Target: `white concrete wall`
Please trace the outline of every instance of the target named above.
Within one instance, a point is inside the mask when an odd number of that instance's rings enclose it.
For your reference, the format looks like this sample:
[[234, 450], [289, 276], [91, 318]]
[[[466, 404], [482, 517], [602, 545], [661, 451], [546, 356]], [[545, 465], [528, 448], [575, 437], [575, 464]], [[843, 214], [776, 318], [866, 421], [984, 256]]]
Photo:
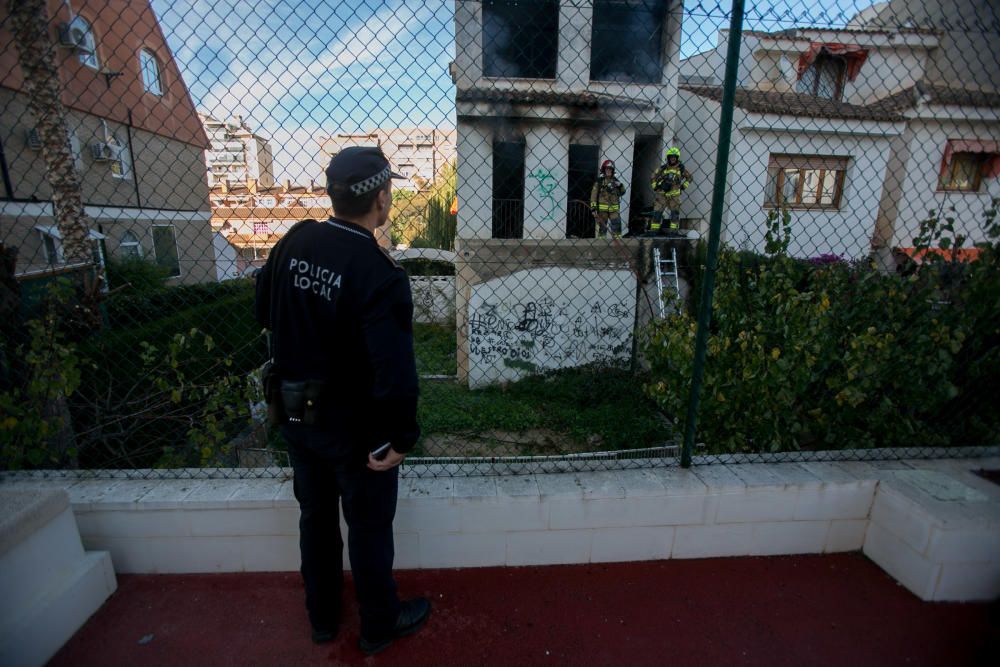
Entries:
[[519, 271], [475, 285], [471, 289], [468, 306], [469, 386], [475, 388], [502, 381], [513, 381], [537, 371], [571, 367], [591, 363], [624, 364], [630, 359], [636, 303], [636, 277], [630, 270], [586, 270], [558, 267], [547, 267]]
[[[909, 128], [912, 138], [908, 144], [909, 157], [900, 186], [896, 191], [890, 193], [898, 213], [893, 222], [892, 246], [913, 247], [913, 237], [919, 232], [920, 222], [927, 219], [930, 210], [942, 211], [942, 219], [947, 216], [954, 217], [956, 232], [968, 236], [964, 247], [971, 247], [973, 243], [987, 241], [982, 225], [984, 212], [990, 208], [992, 198], [1000, 197], [1000, 178], [984, 178], [978, 192], [947, 192], [938, 190], [938, 181], [943, 154], [949, 139], [976, 139], [988, 141], [1000, 141], [1000, 113], [996, 110], [983, 110], [984, 119], [990, 111], [993, 120], [966, 121], [962, 120], [941, 120], [917, 118], [909, 120]], [[955, 118], [962, 118], [973, 114], [977, 110], [955, 109], [948, 114]]]
[[559, 10], [559, 35], [557, 77], [559, 84], [567, 90], [586, 90], [590, 84], [591, 30], [593, 11], [593, 3], [588, 2], [561, 2]]
[[[695, 465], [691, 470], [649, 465], [632, 470], [495, 477], [401, 478], [396, 524], [396, 566], [401, 569], [574, 563], [856, 551], [860, 549], [922, 599], [983, 600], [1000, 595], [1000, 488], [968, 471], [1000, 467], [1000, 458], [961, 460], [773, 463]], [[143, 573], [247, 571], [293, 571], [299, 569], [297, 509], [289, 480], [273, 479], [163, 480], [49, 480], [16, 483], [67, 486], [85, 546], [109, 550], [117, 572]]]
[[455, 276], [410, 276], [410, 282], [414, 308], [414, 322], [429, 323], [447, 324], [453, 322], [455, 315]]
[[[767, 213], [764, 204], [770, 153], [839, 156], [849, 157], [840, 210], [792, 210], [792, 240], [788, 252], [793, 256], [808, 257], [829, 253], [855, 258], [867, 256], [879, 208], [891, 139], [902, 132], [902, 124], [753, 115], [736, 108], [730, 155], [722, 238], [731, 245], [763, 252]], [[695, 177], [682, 200], [682, 217], [702, 220], [702, 229], [707, 228], [714, 178], [720, 104], [682, 91], [678, 137], [685, 163], [690, 162]]]
[[457, 238], [478, 238], [489, 239], [492, 235], [492, 191], [493, 187], [492, 166], [492, 133], [477, 125], [459, 121], [457, 147], [458, 156], [457, 169], [457, 195], [459, 204], [457, 216]]
[[800, 133], [744, 131], [733, 144], [730, 157], [729, 200], [725, 222], [729, 237], [736, 246], [763, 251], [766, 228], [765, 222], [767, 214], [764, 203], [769, 153], [840, 156], [849, 158], [839, 210], [808, 210], [796, 209], [791, 211], [792, 239], [787, 252], [793, 257], [809, 257], [830, 253], [850, 258], [862, 258], [867, 256], [878, 210], [888, 153], [889, 140], [885, 138], [805, 134]]
[[525, 131], [525, 144], [524, 221], [523, 238], [548, 239], [565, 238], [566, 220], [566, 205], [568, 194], [568, 165], [569, 133], [566, 127], [547, 125], [536, 125]]

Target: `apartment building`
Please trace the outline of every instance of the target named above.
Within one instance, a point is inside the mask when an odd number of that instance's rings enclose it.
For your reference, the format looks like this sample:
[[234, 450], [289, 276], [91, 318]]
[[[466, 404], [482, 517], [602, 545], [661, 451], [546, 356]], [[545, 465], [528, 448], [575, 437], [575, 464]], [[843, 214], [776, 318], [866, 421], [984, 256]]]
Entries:
[[456, 131], [430, 128], [380, 128], [366, 133], [341, 133], [320, 137], [319, 141], [325, 162], [339, 151], [352, 146], [377, 146], [381, 148], [396, 171], [407, 179], [393, 182], [396, 189], [415, 191], [427, 189], [445, 165], [454, 162], [456, 154]]
[[[86, 0], [69, 3], [51, 0], [46, 4], [57, 43], [55, 55], [76, 167], [81, 177], [83, 201], [92, 225], [90, 230], [96, 260], [102, 262], [105, 255], [147, 258], [165, 267], [177, 282], [198, 282], [216, 279], [209, 222], [210, 212], [203, 157], [208, 141], [183, 80], [148, 0], [124, 0], [114, 3]], [[0, 205], [0, 242], [18, 249], [16, 273], [23, 278], [66, 270], [60, 235], [52, 216], [51, 192], [34, 118], [30, 108], [5, 4], [0, 10], [0, 132], [4, 175]], [[131, 16], [127, 23], [120, 20], [123, 10]]]
[[208, 183], [210, 188], [221, 182], [234, 185], [253, 181], [262, 187], [274, 186], [274, 169], [272, 148], [268, 140], [252, 131], [240, 115], [224, 122], [205, 114], [199, 114], [211, 145], [205, 155], [208, 172]]

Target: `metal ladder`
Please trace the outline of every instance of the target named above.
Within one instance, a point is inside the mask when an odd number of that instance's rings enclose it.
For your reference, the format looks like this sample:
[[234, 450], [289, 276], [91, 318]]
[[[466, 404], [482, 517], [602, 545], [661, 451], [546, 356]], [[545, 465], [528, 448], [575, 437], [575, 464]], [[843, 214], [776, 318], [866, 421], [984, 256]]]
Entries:
[[670, 246], [670, 258], [665, 258], [659, 247], [653, 247], [653, 263], [656, 274], [658, 295], [660, 310], [660, 318], [666, 317], [666, 302], [664, 296], [664, 291], [667, 284], [667, 280], [672, 280], [672, 285], [675, 295], [679, 296], [679, 280], [676, 247]]

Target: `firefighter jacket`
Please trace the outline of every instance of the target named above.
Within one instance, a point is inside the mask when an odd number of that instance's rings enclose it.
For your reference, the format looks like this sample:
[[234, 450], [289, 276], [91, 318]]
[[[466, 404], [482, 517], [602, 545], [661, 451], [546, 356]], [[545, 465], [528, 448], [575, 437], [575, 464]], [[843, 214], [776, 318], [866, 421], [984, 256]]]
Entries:
[[680, 161], [676, 165], [671, 166], [667, 163], [662, 164], [654, 174], [651, 183], [652, 189], [666, 197], [675, 197], [680, 195], [683, 190], [687, 188], [690, 183], [691, 175]]
[[608, 178], [602, 175], [595, 182], [592, 188], [590, 199], [590, 205], [591, 209], [599, 212], [620, 212], [620, 199], [625, 191], [625, 186], [615, 178]]

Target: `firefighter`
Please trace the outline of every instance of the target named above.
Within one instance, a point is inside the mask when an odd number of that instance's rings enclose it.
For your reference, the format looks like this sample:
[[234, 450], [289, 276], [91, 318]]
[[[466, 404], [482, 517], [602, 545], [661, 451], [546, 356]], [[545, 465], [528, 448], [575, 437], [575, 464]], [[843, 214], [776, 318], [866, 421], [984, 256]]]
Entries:
[[616, 179], [614, 162], [606, 159], [601, 166], [600, 174], [592, 188], [590, 199], [590, 208], [596, 222], [596, 237], [605, 238], [610, 228], [613, 238], [621, 238], [620, 198], [625, 193], [625, 185]]
[[663, 225], [664, 217], [668, 220], [668, 228], [670, 232], [678, 232], [680, 227], [679, 222], [680, 195], [690, 185], [691, 175], [680, 160], [680, 150], [676, 147], [671, 147], [666, 154], [666, 163], [660, 166], [654, 174], [651, 183], [655, 196], [653, 220], [650, 230], [658, 233], [663, 231]]

